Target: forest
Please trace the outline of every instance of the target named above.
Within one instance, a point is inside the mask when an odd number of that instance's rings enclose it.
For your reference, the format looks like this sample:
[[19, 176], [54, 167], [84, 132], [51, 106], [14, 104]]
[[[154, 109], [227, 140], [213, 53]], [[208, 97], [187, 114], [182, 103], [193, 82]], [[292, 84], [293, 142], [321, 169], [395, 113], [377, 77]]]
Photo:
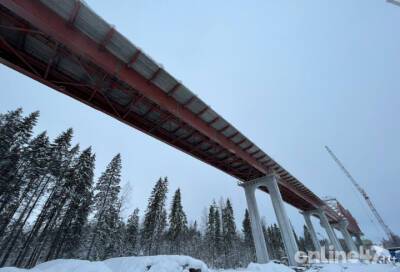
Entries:
[[[73, 129], [69, 128], [51, 140], [45, 131], [34, 135], [34, 129], [39, 117], [39, 111], [24, 115], [22, 108], [0, 114], [0, 267], [11, 266], [30, 268], [39, 263], [60, 258], [69, 258], [93, 260], [102, 260], [114, 257], [149, 255], [188, 255], [205, 261], [212, 268], [229, 268], [242, 267], [255, 260], [255, 255], [248, 210], [238, 212], [244, 217], [241, 226], [236, 226], [233, 206], [230, 199], [210, 203], [205, 216], [199, 220], [189, 221], [181, 201], [183, 192], [178, 188], [170, 188], [168, 178], [163, 177], [156, 180], [153, 188], [147, 200], [147, 207], [145, 211], [134, 210], [128, 218], [121, 216], [121, 210], [125, 204], [122, 195], [121, 178], [122, 159], [120, 154], [116, 154], [98, 177], [94, 175], [96, 156], [91, 147], [82, 148], [78, 145], [72, 145]], [[272, 259], [281, 259], [284, 255], [284, 247], [277, 224], [267, 225], [264, 221], [263, 226], [264, 234]], [[296, 236], [301, 250], [305, 251], [314, 249], [306, 226], [301, 236]], [[175, 190], [172, 199], [167, 199], [167, 190]]]

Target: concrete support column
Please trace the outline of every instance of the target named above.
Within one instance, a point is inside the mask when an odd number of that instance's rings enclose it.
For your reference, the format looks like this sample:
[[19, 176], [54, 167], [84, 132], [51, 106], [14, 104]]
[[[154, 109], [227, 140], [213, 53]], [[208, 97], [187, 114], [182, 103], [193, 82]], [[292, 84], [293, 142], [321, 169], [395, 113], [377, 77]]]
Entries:
[[248, 209], [250, 217], [252, 234], [254, 242], [256, 252], [257, 262], [260, 263], [267, 263], [269, 260], [269, 256], [266, 245], [261, 223], [260, 217], [256, 200], [255, 195], [255, 190], [258, 188], [254, 184], [248, 183], [244, 183], [240, 185], [244, 188], [245, 192]]
[[298, 250], [298, 246], [296, 242], [295, 238], [284, 204], [279, 188], [276, 176], [271, 175], [265, 177], [265, 184], [268, 189], [272, 202], [275, 212], [282, 236], [282, 237], [288, 258], [289, 265], [297, 265], [297, 262], [295, 260], [295, 255]]
[[306, 224], [307, 228], [310, 233], [311, 238], [315, 249], [315, 251], [321, 252], [321, 245], [318, 238], [316, 234], [316, 232], [311, 220], [311, 214], [307, 212], [303, 212], [302, 214], [303, 214]]
[[358, 247], [363, 246], [363, 242], [361, 238], [360, 234], [356, 234], [355, 236], [354, 234], [356, 241]]
[[329, 221], [324, 212], [320, 207], [317, 211], [318, 215], [319, 215], [322, 227], [324, 228], [329, 238], [331, 244], [334, 247], [335, 251], [343, 251], [343, 250], [339, 241], [332, 227], [329, 222]]
[[348, 251], [353, 251], [358, 252], [357, 247], [354, 242], [350, 234], [347, 229], [348, 225], [348, 221], [344, 219], [343, 219], [341, 220], [340, 220], [338, 225], [339, 229], [343, 236], [347, 247], [350, 250]]

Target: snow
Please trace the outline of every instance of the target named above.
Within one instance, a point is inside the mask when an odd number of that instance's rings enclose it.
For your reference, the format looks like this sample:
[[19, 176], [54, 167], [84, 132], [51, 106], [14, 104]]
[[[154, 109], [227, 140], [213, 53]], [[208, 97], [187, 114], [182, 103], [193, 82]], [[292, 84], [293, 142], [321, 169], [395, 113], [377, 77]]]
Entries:
[[344, 271], [349, 272], [400, 272], [400, 268], [398, 266], [397, 268], [390, 264], [374, 264], [352, 263], [347, 263], [345, 264], [333, 264], [317, 265], [307, 271], [310, 272], [340, 272]]
[[233, 270], [235, 269], [229, 270], [217, 270], [214, 272], [295, 272], [295, 271], [284, 265], [275, 263], [273, 262], [269, 262], [271, 263], [264, 264], [250, 263], [246, 269], [241, 269]]
[[103, 262], [106, 266], [110, 268], [112, 272], [141, 272], [145, 271], [152, 272], [185, 272], [190, 270], [188, 268], [199, 269], [203, 272], [208, 272], [208, 268], [203, 262], [187, 256], [177, 256], [170, 255], [166, 256], [160, 255], [161, 256], [141, 257], [129, 257], [115, 258], [107, 260]]
[[21, 272], [25, 271], [34, 272], [189, 272], [189, 268], [197, 269], [201, 269], [201, 272], [209, 272], [207, 266], [202, 262], [193, 258], [185, 256], [164, 256], [141, 257], [128, 257], [114, 258], [103, 261], [96, 261], [92, 262], [83, 260], [62, 259], [46, 262], [38, 265], [32, 269], [29, 270], [12, 268], [0, 268], [0, 272]]
[[386, 249], [382, 247], [376, 245], [372, 245], [374, 246], [371, 246], [371, 252], [377, 257], [389, 258], [391, 257], [390, 252]]
[[113, 272], [109, 269], [101, 262], [93, 262], [82, 260], [64, 260], [55, 260], [43, 263], [36, 266], [32, 271], [33, 272], [67, 272], [72, 271], [99, 272]]
[[[139, 257], [128, 257], [114, 258], [103, 261], [96, 261], [92, 262], [83, 260], [61, 259], [42, 263], [31, 269], [5, 268], [0, 268], [0, 272], [92, 272], [191, 272], [189, 269], [191, 268], [201, 272], [294, 272], [294, 270], [283, 265], [272, 262], [265, 264], [258, 264], [252, 263], [245, 269], [209, 270], [203, 262], [187, 256], [164, 256]], [[337, 264], [318, 264], [306, 271], [310, 272], [400, 272], [400, 267], [397, 268], [390, 264], [367, 264], [356, 262], [355, 263]]]

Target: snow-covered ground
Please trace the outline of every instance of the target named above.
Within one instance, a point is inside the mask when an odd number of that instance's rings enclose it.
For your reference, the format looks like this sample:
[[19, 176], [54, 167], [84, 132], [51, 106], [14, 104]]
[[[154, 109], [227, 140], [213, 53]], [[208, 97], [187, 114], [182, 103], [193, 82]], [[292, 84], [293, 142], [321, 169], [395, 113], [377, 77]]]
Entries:
[[209, 272], [295, 272], [295, 271], [284, 265], [271, 262], [267, 264], [258, 264], [252, 263], [245, 269], [241, 269], [215, 270], [209, 270]]
[[365, 264], [359, 263], [357, 264], [333, 264], [319, 265], [314, 267], [307, 271], [308, 272], [362, 272], [400, 272], [400, 267], [394, 267], [393, 265], [387, 264]]
[[203, 262], [187, 256], [153, 256], [149, 257], [127, 257], [113, 258], [103, 261], [97, 261], [93, 262], [82, 260], [55, 260], [43, 263], [38, 265], [32, 269], [29, 270], [13, 268], [0, 268], [0, 272], [21, 272], [25, 271], [34, 272], [193, 272], [207, 272], [209, 271], [207, 267]]
[[[91, 272], [296, 272], [284, 265], [274, 263], [262, 264], [250, 264], [246, 269], [228, 270], [216, 270], [208, 269], [203, 262], [190, 257], [182, 256], [153, 256], [151, 257], [128, 257], [114, 258], [103, 261], [93, 262], [81, 260], [55, 260], [37, 265], [36, 267], [28, 270], [15, 268], [0, 268], [0, 272]], [[352, 264], [331, 264], [317, 265], [306, 271], [311, 272], [400, 272], [400, 267], [396, 267], [388, 264], [373, 264], [369, 265], [360, 263]]]

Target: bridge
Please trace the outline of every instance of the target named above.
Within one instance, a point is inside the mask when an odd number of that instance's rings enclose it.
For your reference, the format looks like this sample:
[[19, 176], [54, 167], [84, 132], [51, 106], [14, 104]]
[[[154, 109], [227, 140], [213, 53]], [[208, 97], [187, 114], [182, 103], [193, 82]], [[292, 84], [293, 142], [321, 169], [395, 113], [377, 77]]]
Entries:
[[281, 230], [289, 263], [294, 264], [294, 254], [298, 250], [283, 202], [283, 200], [301, 211], [312, 234], [315, 249], [321, 248], [309, 216], [315, 216], [319, 218], [328, 235], [331, 244], [338, 250], [342, 248], [333, 228], [342, 231], [348, 249], [356, 249], [353, 237], [361, 236], [361, 230], [349, 211], [340, 212], [321, 199], [244, 135], [156, 62], [93, 11], [83, 2], [76, 0], [0, 0], [0, 62], [5, 65], [53, 89], [71, 97], [192, 156], [234, 177], [245, 190], [250, 214], [258, 262], [268, 262], [268, 252], [262, 235], [260, 221], [254, 191], [259, 189], [270, 194]]

